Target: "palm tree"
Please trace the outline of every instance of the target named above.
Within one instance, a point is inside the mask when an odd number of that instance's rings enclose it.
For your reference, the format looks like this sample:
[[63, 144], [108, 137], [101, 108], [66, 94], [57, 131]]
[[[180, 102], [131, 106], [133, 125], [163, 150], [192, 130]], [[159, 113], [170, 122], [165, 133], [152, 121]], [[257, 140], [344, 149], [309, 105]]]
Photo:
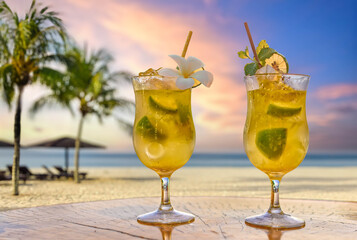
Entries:
[[[42, 7], [33, 0], [29, 9], [25, 17], [20, 18], [17, 13], [12, 11], [10, 7], [3, 0], [0, 5], [0, 80], [4, 99], [10, 108], [13, 101], [16, 95], [16, 109], [14, 123], [14, 153], [12, 173], [13, 192], [14, 196], [19, 194], [18, 186], [19, 178], [20, 148], [21, 126], [22, 98], [25, 87], [39, 80], [43, 84], [49, 84], [47, 81], [54, 79], [56, 71], [46, 66], [48, 62], [54, 60], [56, 53], [62, 44], [63, 40], [65, 36], [63, 24], [57, 12], [49, 11], [48, 7]], [[42, 78], [42, 76], [52, 76], [53, 77]]]
[[[62, 81], [58, 81], [51, 86], [52, 92], [48, 95], [42, 97], [36, 101], [30, 110], [34, 114], [40, 109], [46, 105], [56, 103], [68, 109], [73, 113], [72, 105], [79, 106], [80, 119], [77, 134], [75, 148], [75, 170], [74, 179], [76, 183], [80, 183], [79, 176], [79, 158], [80, 144], [84, 120], [89, 115], [96, 115], [101, 123], [103, 117], [110, 116], [115, 108], [132, 110], [134, 105], [131, 101], [116, 97], [113, 83], [119, 80], [130, 80], [130, 75], [126, 72], [111, 72], [109, 69], [109, 63], [113, 61], [112, 56], [103, 49], [98, 51], [89, 53], [85, 45], [82, 49], [73, 43], [70, 43], [64, 55], [63, 60], [67, 71], [63, 74]], [[132, 132], [132, 126], [120, 118], [116, 117], [119, 122], [128, 132]]]

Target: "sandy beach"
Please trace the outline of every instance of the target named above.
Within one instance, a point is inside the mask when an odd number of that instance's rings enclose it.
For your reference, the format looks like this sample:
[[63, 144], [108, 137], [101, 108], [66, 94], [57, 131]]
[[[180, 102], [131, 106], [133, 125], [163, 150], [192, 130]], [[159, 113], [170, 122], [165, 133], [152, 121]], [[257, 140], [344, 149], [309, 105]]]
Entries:
[[[123, 198], [150, 197], [160, 197], [160, 182], [158, 176], [152, 171], [144, 167], [122, 168], [98, 168], [81, 168], [81, 171], [88, 172], [88, 179], [79, 184], [75, 184], [70, 180], [47, 180], [43, 181], [35, 180], [27, 181], [25, 185], [20, 180], [20, 196], [11, 196], [11, 181], [0, 181], [0, 211], [21, 208], [68, 203], [107, 200]], [[270, 198], [270, 184], [266, 175], [253, 167], [239, 168], [229, 168], [217, 167], [213, 168], [191, 167], [181, 169], [174, 173], [171, 182], [171, 190], [172, 202], [175, 203], [175, 196], [233, 196]], [[357, 167], [324, 167], [300, 167], [286, 175], [281, 183], [280, 198], [329, 200], [346, 201], [357, 201]], [[39, 173], [43, 170], [34, 168], [33, 172]]]

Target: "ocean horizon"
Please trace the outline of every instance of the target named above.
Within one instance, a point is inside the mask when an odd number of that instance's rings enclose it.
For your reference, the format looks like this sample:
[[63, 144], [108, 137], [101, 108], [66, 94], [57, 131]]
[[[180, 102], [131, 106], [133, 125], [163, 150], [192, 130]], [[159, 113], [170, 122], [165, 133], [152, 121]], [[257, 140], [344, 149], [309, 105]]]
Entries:
[[[137, 157], [135, 153], [112, 152], [105, 150], [96, 150], [82, 149], [80, 153], [80, 167], [137, 167], [144, 166]], [[194, 153], [191, 158], [185, 166], [186, 167], [253, 167], [245, 153]], [[299, 167], [338, 167], [357, 166], [357, 153], [308, 153]], [[64, 149], [22, 149], [21, 154], [20, 165], [26, 165], [30, 167], [39, 167], [45, 165], [50, 167], [56, 165], [64, 166]], [[10, 149], [0, 149], [0, 169], [6, 168], [7, 165], [12, 165], [13, 149], [9, 148]], [[69, 152], [69, 166], [73, 167], [74, 151], [72, 148]]]

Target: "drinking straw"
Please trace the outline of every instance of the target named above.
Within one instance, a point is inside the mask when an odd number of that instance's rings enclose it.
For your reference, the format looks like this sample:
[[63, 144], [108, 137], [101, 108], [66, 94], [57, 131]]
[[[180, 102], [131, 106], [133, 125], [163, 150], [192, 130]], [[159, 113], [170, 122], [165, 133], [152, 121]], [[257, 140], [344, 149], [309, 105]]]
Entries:
[[259, 67], [263, 67], [262, 66], [259, 60], [254, 44], [249, 28], [247, 22], [244, 22], [245, 27], [250, 43], [253, 53], [254, 53], [254, 57], [257, 62], [259, 66]]
[[190, 42], [192, 35], [193, 32], [191, 31], [189, 31], [184, 47], [183, 51], [182, 52], [181, 56], [184, 57], [186, 56], [186, 51], [187, 53], [188, 46]]

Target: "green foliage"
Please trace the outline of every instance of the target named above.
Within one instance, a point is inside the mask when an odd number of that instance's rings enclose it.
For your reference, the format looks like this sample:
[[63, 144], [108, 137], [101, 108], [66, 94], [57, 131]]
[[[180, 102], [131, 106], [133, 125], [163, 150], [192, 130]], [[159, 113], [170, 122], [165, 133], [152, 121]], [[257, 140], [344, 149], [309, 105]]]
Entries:
[[246, 47], [245, 51], [242, 51], [238, 52], [238, 56], [243, 59], [245, 59], [250, 58], [249, 53], [248, 47]]
[[258, 57], [264, 67], [265, 63], [265, 60], [269, 58], [275, 53], [277, 52], [274, 49], [270, 48], [264, 48], [259, 52]]
[[22, 94], [25, 87], [42, 77], [42, 83], [51, 84], [55, 84], [47, 81], [48, 80], [54, 81], [56, 76], [55, 71], [50, 71], [44, 67], [49, 61], [47, 56], [57, 54], [60, 50], [66, 35], [61, 20], [57, 16], [57, 12], [49, 11], [47, 6], [38, 11], [41, 6], [33, 0], [29, 9], [24, 18], [20, 18], [17, 13], [12, 11], [5, 1], [0, 1], [0, 89], [2, 97], [10, 108], [12, 102], [15, 97], [15, 90], [17, 89], [15, 120], [14, 123], [14, 153], [12, 179], [13, 181], [13, 194], [18, 195], [19, 177], [18, 172], [20, 160], [21, 111]]
[[250, 75], [254, 75], [258, 69], [258, 64], [255, 62], [247, 64], [246, 64], [244, 68], [245, 74], [246, 76]]
[[[44, 75], [49, 77], [58, 74], [57, 82], [47, 81], [53, 83], [48, 85], [52, 91], [52, 93], [36, 101], [32, 107], [30, 112], [35, 113], [48, 104], [56, 103], [73, 111], [71, 107], [73, 103], [77, 103], [81, 116], [96, 115], [101, 123], [103, 117], [112, 115], [114, 109], [118, 108], [120, 109], [133, 110], [134, 105], [131, 101], [124, 99], [115, 97], [116, 89], [114, 85], [117, 81], [130, 80], [131, 75], [126, 72], [110, 72], [109, 65], [113, 60], [112, 56], [102, 48], [98, 51], [89, 52], [87, 46], [81, 47], [72, 42], [69, 42], [63, 56], [57, 56], [61, 61], [66, 69], [63, 73], [55, 72], [57, 73], [47, 74], [50, 69], [45, 69]], [[131, 125], [120, 119], [118, 120], [119, 124], [126, 127]]]
[[58, 16], [58, 12], [49, 11], [48, 7], [43, 7], [34, 0], [33, 0], [29, 9], [24, 18], [20, 18], [17, 13], [12, 11], [5, 1], [0, 2], [0, 53], [0, 80], [4, 99], [9, 106], [14, 99], [15, 87], [25, 86], [34, 82], [39, 78], [32, 78], [40, 71], [43, 66], [49, 62], [46, 56], [58, 53], [63, 45], [63, 41], [66, 35], [62, 21]]
[[[278, 53], [274, 49], [270, 48], [266, 41], [265, 40], [261, 40], [256, 49], [256, 50], [260, 63], [261, 67], [266, 65], [266, 60], [270, 58], [274, 53]], [[255, 58], [254, 60], [249, 56], [248, 47], [246, 47], [245, 51], [242, 51], [238, 52], [239, 57], [243, 59], [249, 59], [254, 62], [253, 63], [249, 63], [245, 65], [244, 69], [245, 71], [245, 75], [254, 75], [259, 68], [258, 63]], [[285, 58], [284, 58], [286, 63], [287, 65], [287, 62]]]

